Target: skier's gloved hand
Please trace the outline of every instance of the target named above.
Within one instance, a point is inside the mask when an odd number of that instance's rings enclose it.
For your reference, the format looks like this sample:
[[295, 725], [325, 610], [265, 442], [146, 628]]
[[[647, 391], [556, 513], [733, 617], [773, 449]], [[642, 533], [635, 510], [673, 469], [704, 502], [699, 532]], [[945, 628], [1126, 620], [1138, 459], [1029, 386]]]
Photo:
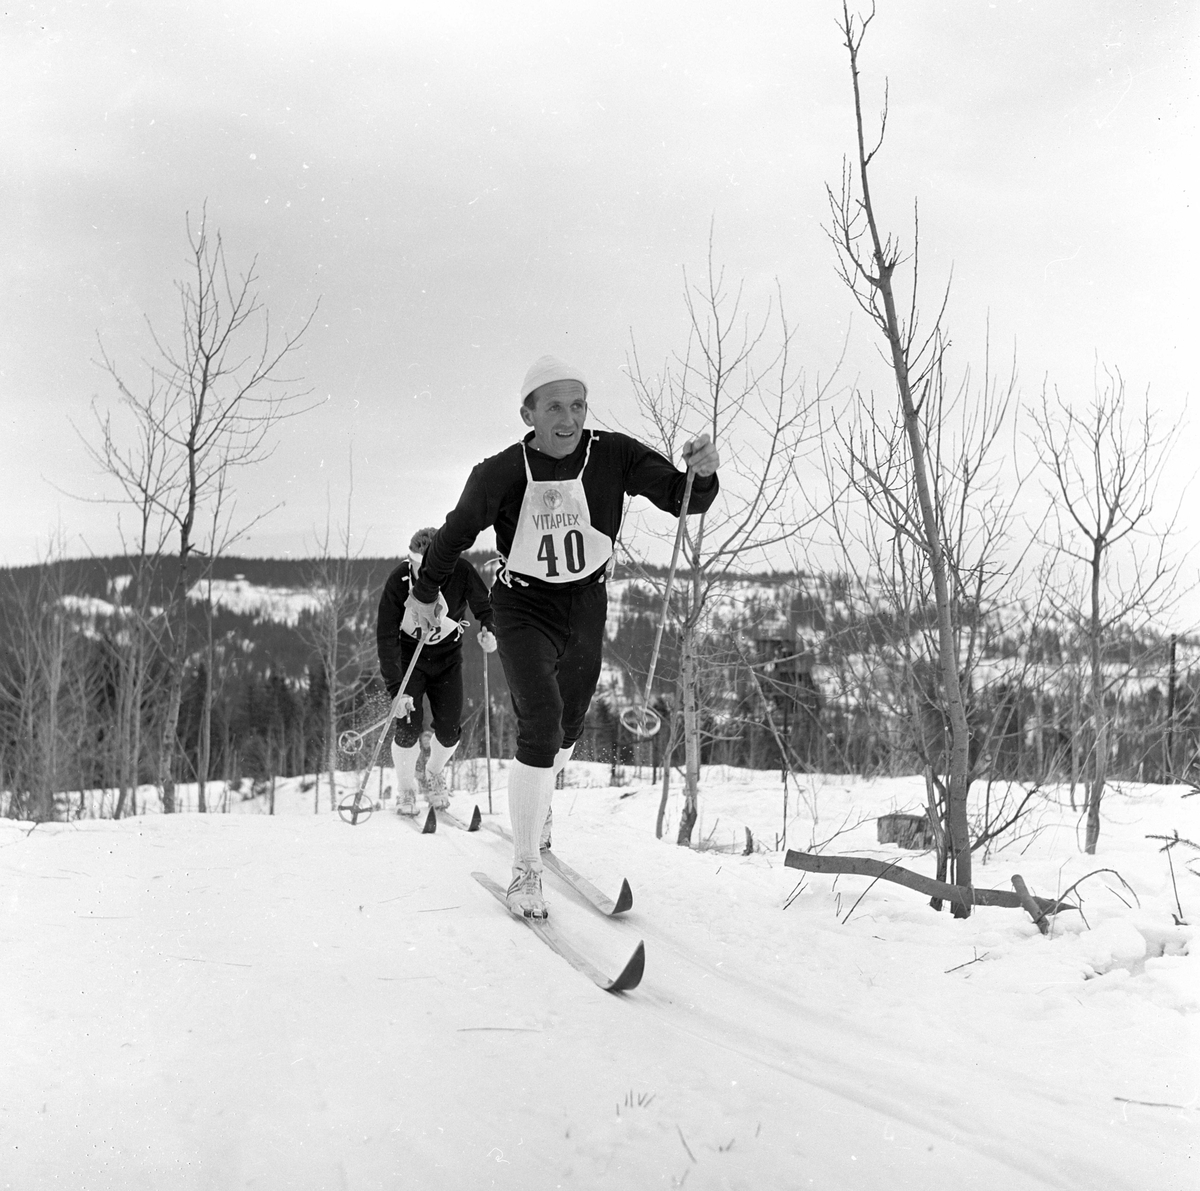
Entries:
[[393, 696], [393, 704], [391, 710], [391, 715], [393, 719], [407, 719], [415, 709], [415, 703], [411, 696], [404, 694], [397, 699]]
[[436, 634], [440, 634], [441, 626], [441, 616], [437, 601], [423, 602], [416, 599], [411, 592], [405, 602], [406, 622], [410, 621], [416, 631], [427, 637]]
[[685, 466], [694, 468], [697, 476], [706, 477], [713, 475], [719, 466], [719, 454], [708, 433], [702, 433], [682, 446], [682, 454]]
[[481, 647], [485, 654], [489, 654], [495, 651], [497, 647], [497, 642], [493, 633], [486, 628], [482, 628], [478, 635], [478, 640]]

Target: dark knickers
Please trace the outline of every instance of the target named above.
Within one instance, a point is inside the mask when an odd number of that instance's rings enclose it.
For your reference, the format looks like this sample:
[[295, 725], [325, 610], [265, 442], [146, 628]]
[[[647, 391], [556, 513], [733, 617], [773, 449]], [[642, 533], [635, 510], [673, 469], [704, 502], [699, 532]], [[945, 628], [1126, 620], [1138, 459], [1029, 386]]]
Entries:
[[[423, 701], [427, 696], [432, 714], [432, 729], [439, 743], [448, 748], [457, 743], [461, 735], [461, 720], [463, 707], [462, 648], [455, 648], [443, 655], [427, 659], [423, 653], [409, 678], [406, 692], [414, 700], [415, 708], [406, 718], [395, 721], [394, 742], [406, 748], [418, 743], [423, 726], [424, 714]], [[406, 672], [412, 657], [413, 649], [401, 647], [401, 665]]]
[[572, 745], [582, 734], [584, 722], [600, 674], [607, 607], [607, 592], [603, 581], [582, 587], [522, 588], [515, 579], [511, 589], [498, 582], [491, 591], [498, 648], [518, 722], [516, 760], [537, 768], [550, 768], [560, 747]]

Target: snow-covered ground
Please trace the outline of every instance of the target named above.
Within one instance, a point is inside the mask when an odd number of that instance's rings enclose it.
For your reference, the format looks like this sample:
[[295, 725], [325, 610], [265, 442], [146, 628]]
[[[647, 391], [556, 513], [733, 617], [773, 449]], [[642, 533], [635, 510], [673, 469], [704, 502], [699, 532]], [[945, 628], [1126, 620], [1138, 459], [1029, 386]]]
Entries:
[[[1200, 1131], [1200, 968], [1195, 927], [1179, 925], [1168, 857], [1150, 834], [1200, 839], [1200, 800], [1182, 787], [1122, 787], [1108, 795], [1099, 856], [1079, 854], [1077, 815], [1056, 802], [1040, 802], [1021, 839], [977, 866], [977, 885], [1007, 889], [1015, 872], [1046, 897], [1100, 868], [1082, 884], [1083, 913], [1061, 913], [1045, 938], [1021, 911], [983, 908], [965, 923], [931, 911], [924, 897], [892, 883], [799, 874], [776, 852], [686, 851], [653, 836], [659, 793], [647, 782], [609, 789], [607, 768], [573, 765], [555, 803], [555, 850], [611, 893], [626, 875], [636, 899], [626, 919], [607, 922], [551, 883], [552, 919], [614, 972], [642, 938], [648, 957], [641, 987], [620, 997], [603, 993], [509, 917], [469, 875], [477, 869], [505, 878], [508, 846], [490, 832], [420, 834], [388, 812], [351, 828], [294, 779], [277, 784], [277, 816], [263, 815], [261, 800], [226, 803], [240, 814], [185, 814], [38, 826], [0, 821], [0, 1188], [148, 1188], [695, 1188], [1192, 1190]], [[920, 779], [862, 782], [830, 777], [789, 792], [789, 845], [897, 859], [897, 849], [875, 843], [875, 815], [920, 805]], [[704, 773], [702, 837], [727, 848], [753, 835], [772, 846], [784, 820], [779, 774], [713, 770]], [[1200, 920], [1200, 853], [1181, 845], [1171, 852], [1184, 919]], [[489, 808], [483, 775], [460, 766], [456, 809]], [[504, 822], [504, 767], [493, 764], [492, 810]], [[932, 876], [932, 858], [908, 852], [900, 863]]]

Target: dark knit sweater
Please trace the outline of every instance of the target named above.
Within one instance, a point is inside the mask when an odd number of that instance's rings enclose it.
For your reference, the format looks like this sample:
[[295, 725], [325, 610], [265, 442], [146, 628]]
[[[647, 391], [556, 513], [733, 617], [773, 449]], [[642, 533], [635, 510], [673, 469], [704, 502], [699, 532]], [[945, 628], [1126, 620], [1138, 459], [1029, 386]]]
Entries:
[[[382, 592], [377, 616], [377, 647], [382, 677], [389, 688], [397, 688], [403, 677], [402, 648], [410, 655], [418, 640], [400, 629], [411, 584], [409, 559], [404, 559], [390, 574]], [[491, 630], [494, 623], [488, 588], [474, 567], [464, 559], [457, 559], [447, 580], [439, 585], [430, 599], [436, 598], [436, 590], [441, 590], [447, 601], [449, 618], [462, 621], [467, 606], [481, 626]], [[445, 640], [428, 645], [422, 650], [422, 657], [434, 661], [461, 647], [461, 635], [456, 634]]]
[[[626, 496], [643, 496], [665, 512], [678, 516], [687, 475], [655, 450], [622, 433], [586, 430], [576, 451], [559, 460], [528, 447], [528, 458], [533, 478], [538, 481], [576, 478], [583, 466], [590, 438], [592, 446], [582, 478], [592, 525], [617, 542]], [[417, 600], [431, 602], [444, 578], [451, 573], [460, 554], [471, 547], [482, 530], [494, 526], [498, 552], [507, 559], [527, 484], [522, 443], [517, 443], [474, 466], [455, 508], [449, 514], [428, 548], [414, 590]], [[711, 506], [720, 487], [716, 474], [710, 477], [695, 477], [688, 512], [701, 514]], [[599, 580], [602, 570], [580, 581], [584, 584]], [[534, 587], [550, 586], [533, 579]], [[528, 444], [534, 435], [531, 431], [523, 441]]]

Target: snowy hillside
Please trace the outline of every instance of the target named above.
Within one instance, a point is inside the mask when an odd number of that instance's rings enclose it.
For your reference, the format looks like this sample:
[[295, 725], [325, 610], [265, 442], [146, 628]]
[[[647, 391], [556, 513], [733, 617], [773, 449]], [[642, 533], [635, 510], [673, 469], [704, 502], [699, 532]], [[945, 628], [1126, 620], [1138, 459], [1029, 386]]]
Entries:
[[[1200, 1119], [1200, 969], [1194, 925], [1180, 926], [1168, 858], [1149, 834], [1200, 839], [1200, 800], [1182, 787], [1118, 787], [1106, 797], [1101, 856], [1079, 855], [1076, 816], [1058, 801], [1044, 800], [1021, 841], [977, 867], [980, 887], [1007, 888], [1015, 872], [1046, 897], [1084, 877], [1082, 913], [1061, 913], [1045, 938], [1021, 911], [981, 908], [967, 923], [930, 911], [925, 898], [891, 883], [801, 875], [777, 852], [686, 851], [653, 837], [659, 792], [646, 785], [606, 788], [608, 767], [573, 765], [555, 803], [556, 850], [606, 890], [629, 878], [636, 902], [624, 920], [606, 921], [551, 883], [552, 920], [610, 969], [644, 939], [648, 958], [642, 985], [621, 997], [602, 993], [509, 917], [469, 876], [474, 869], [505, 878], [508, 846], [486, 830], [470, 836], [445, 826], [425, 838], [385, 811], [354, 828], [327, 812], [328, 794], [296, 779], [277, 783], [274, 818], [259, 798], [227, 802], [236, 813], [0, 826], [0, 996], [7, 1012], [0, 1068], [0, 1188], [502, 1188], [754, 1188], [1183, 1191], [1194, 1186]], [[932, 858], [875, 843], [874, 816], [920, 805], [918, 778], [865, 783], [831, 777], [789, 792], [788, 844], [891, 859], [931, 876]], [[706, 770], [700, 836], [722, 847], [741, 843], [745, 827], [770, 844], [784, 827], [779, 774]], [[1177, 846], [1172, 855], [1183, 919], [1200, 917], [1197, 851]], [[455, 808], [489, 807], [484, 773], [459, 766]], [[493, 764], [493, 817], [504, 822], [504, 767]]]
[[194, 602], [204, 602], [211, 597], [214, 607], [226, 609], [236, 615], [249, 617], [257, 621], [269, 621], [295, 627], [304, 613], [314, 614], [320, 611], [328, 595], [317, 587], [276, 587], [254, 584], [240, 574], [229, 580], [213, 580], [211, 584], [198, 581], [189, 591], [189, 598]]

